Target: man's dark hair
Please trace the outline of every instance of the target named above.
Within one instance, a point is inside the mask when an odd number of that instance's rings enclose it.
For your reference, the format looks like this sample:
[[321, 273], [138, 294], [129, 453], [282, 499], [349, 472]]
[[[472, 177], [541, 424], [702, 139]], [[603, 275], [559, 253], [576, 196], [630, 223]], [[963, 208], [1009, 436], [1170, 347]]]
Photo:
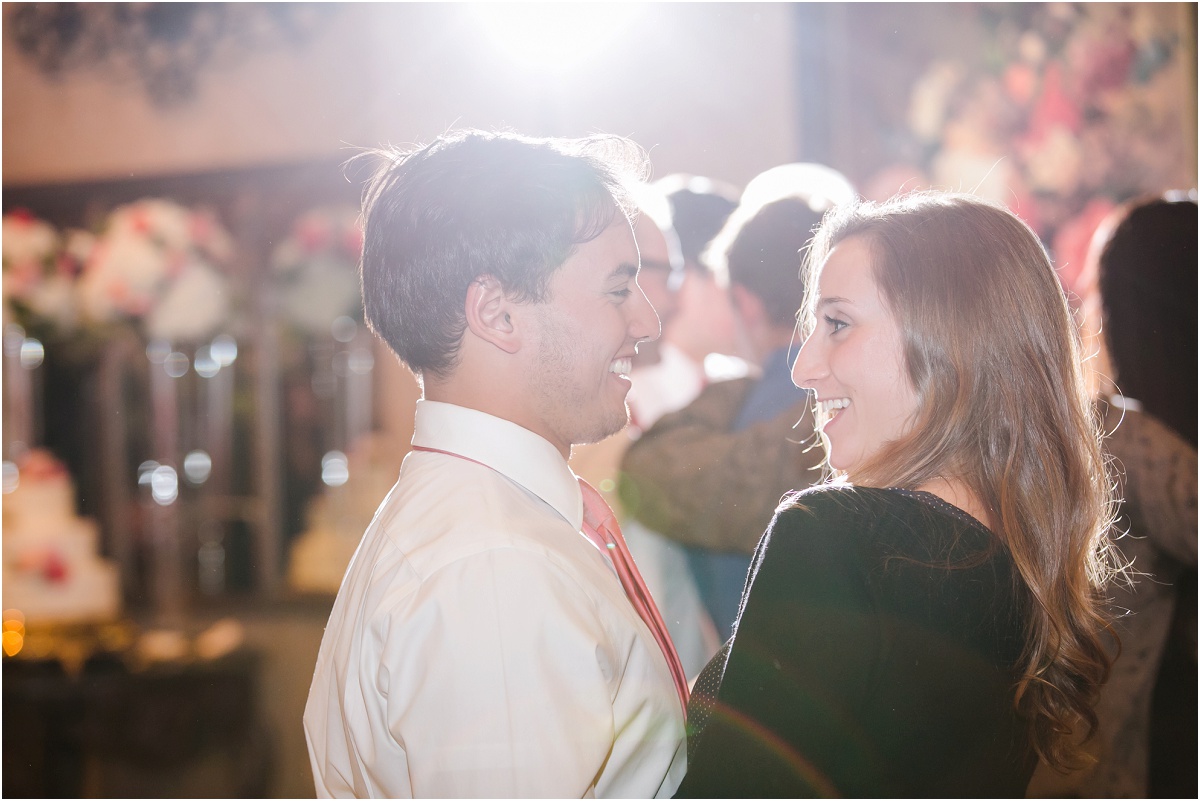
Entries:
[[738, 193], [733, 187], [698, 176], [679, 174], [662, 178], [654, 184], [665, 193], [671, 209], [672, 225], [678, 236], [684, 260], [689, 267], [701, 264], [701, 254], [709, 243], [719, 232], [738, 204]]
[[630, 217], [634, 211], [626, 189], [629, 180], [645, 177], [646, 154], [633, 142], [613, 135], [578, 139], [537, 139], [511, 134], [468, 130], [445, 134], [428, 145], [408, 151], [392, 149], [370, 151], [385, 161], [365, 187], [363, 198], [364, 246], [360, 271], [366, 323], [412, 371], [445, 375], [453, 370], [465, 327], [464, 304], [469, 285], [484, 275], [493, 275], [510, 296], [520, 302], [543, 301], [550, 276], [570, 257], [576, 247], [597, 237], [621, 214]]
[[750, 216], [734, 215], [714, 243], [727, 242], [723, 254], [730, 284], [742, 285], [762, 301], [765, 310], [774, 324], [784, 326], [792, 324], [804, 297], [804, 285], [799, 276], [803, 253], [823, 215], [811, 207], [808, 198], [786, 197], [764, 205]]

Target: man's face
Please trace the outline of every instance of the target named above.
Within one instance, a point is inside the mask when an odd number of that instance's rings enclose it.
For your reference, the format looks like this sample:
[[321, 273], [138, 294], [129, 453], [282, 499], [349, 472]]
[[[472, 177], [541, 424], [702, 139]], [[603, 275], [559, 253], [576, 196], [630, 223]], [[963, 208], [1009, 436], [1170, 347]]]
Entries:
[[574, 254], [552, 276], [545, 301], [531, 306], [531, 331], [527, 354], [533, 412], [529, 426], [568, 455], [571, 445], [597, 442], [615, 433], [629, 422], [625, 399], [631, 385], [628, 377], [638, 341], [657, 338], [660, 330], [658, 318], [637, 282], [638, 252], [629, 223], [620, 215], [598, 238], [578, 246]]

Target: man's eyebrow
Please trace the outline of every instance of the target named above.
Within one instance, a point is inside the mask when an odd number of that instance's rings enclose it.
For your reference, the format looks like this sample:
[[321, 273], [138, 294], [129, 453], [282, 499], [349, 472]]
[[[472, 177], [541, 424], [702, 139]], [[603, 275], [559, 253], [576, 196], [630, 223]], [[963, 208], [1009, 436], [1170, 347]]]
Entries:
[[623, 277], [632, 279], [637, 276], [639, 268], [637, 264], [621, 263], [610, 273], [609, 278]]
[[642, 259], [641, 264], [641, 270], [654, 269], [660, 270], [673, 271], [678, 268], [673, 267], [670, 262], [662, 261], [651, 259]]

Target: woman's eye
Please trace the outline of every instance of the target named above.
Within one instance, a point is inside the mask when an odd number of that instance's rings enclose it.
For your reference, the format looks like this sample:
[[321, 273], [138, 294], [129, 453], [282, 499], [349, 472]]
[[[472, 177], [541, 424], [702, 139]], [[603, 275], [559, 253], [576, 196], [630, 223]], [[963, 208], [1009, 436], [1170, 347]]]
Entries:
[[830, 326], [832, 333], [836, 333], [849, 324], [846, 321], [836, 318], [831, 317], [826, 315], [824, 318], [828, 325]]

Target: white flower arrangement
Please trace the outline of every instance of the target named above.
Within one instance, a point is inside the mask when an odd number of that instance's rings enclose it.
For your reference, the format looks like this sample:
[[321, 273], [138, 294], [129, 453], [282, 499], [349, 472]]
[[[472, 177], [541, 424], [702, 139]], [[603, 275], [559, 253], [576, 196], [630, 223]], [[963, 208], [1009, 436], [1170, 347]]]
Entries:
[[212, 336], [228, 321], [233, 306], [228, 282], [217, 267], [229, 263], [233, 241], [209, 212], [191, 210], [164, 199], [146, 199], [115, 209], [107, 218], [78, 283], [82, 313], [87, 320], [102, 324], [126, 319], [140, 321], [148, 338], [191, 343]]
[[75, 329], [78, 317], [74, 289], [75, 277], [90, 248], [90, 236], [84, 232], [74, 231], [65, 236], [48, 223], [23, 210], [18, 210], [2, 216], [3, 302], [7, 316], [28, 327], [46, 328], [59, 333], [69, 333]]
[[272, 252], [271, 263], [279, 293], [281, 316], [306, 334], [327, 335], [334, 320], [342, 316], [360, 317], [361, 307], [358, 268], [362, 247], [362, 232], [357, 209], [350, 207], [327, 207], [310, 210], [296, 220], [288, 237]]

